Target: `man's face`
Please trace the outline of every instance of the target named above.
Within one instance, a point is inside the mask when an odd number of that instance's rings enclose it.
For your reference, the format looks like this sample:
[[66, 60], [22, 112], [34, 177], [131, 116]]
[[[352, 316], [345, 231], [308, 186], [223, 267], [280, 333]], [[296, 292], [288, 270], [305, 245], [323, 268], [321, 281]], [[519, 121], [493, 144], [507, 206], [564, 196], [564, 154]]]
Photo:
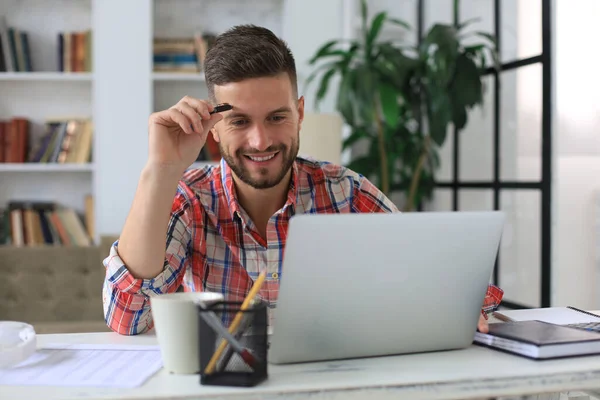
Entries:
[[221, 154], [236, 176], [243, 182], [257, 189], [266, 189], [276, 186], [288, 173], [298, 153], [299, 147], [299, 132], [304, 113], [304, 98], [295, 99], [291, 83], [287, 74], [282, 74], [276, 77], [256, 78], [215, 87], [214, 91], [217, 103], [228, 103], [233, 106], [233, 110], [223, 113], [224, 119], [217, 123], [213, 130], [215, 140], [218, 142]]

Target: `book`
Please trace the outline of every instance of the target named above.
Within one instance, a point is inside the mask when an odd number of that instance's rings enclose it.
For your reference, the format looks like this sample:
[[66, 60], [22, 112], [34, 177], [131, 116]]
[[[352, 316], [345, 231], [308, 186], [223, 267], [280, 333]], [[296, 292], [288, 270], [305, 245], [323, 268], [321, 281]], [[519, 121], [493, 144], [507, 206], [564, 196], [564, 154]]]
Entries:
[[600, 354], [600, 333], [587, 331], [540, 321], [533, 320], [531, 321], [518, 321], [490, 324], [488, 333], [476, 332], [474, 339], [475, 344], [536, 360], [541, 360]]
[[536, 320], [561, 325], [589, 324], [600, 323], [600, 316], [592, 313], [575, 308], [567, 305], [567, 307], [554, 307], [514, 310], [508, 310], [496, 311], [492, 314], [501, 321], [529, 321]]

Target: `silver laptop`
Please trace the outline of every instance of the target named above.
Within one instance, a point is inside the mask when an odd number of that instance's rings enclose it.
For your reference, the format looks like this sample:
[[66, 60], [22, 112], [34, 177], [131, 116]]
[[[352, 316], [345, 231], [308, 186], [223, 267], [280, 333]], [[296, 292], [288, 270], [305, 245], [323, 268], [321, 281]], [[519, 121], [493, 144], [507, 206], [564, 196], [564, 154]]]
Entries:
[[505, 216], [502, 212], [431, 212], [384, 214], [329, 214], [297, 215], [290, 221], [281, 277], [281, 283], [268, 356], [269, 362], [277, 364], [437, 351], [464, 348], [472, 343], [501, 238]]

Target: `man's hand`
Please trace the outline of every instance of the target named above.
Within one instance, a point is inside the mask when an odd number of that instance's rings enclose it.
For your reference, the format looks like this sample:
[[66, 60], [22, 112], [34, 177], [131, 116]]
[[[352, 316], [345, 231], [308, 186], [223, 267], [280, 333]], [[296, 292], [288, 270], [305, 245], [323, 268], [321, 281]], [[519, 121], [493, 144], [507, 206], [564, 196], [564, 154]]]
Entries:
[[[134, 277], [150, 279], [156, 277], [163, 269], [165, 258], [165, 240], [173, 203], [179, 180], [187, 168], [194, 162], [205, 143], [210, 130], [224, 117], [220, 113], [208, 114], [215, 108], [208, 102], [186, 96], [171, 108], [152, 114], [149, 119], [149, 152], [147, 164], [142, 171], [133, 202], [120, 237], [118, 251], [120, 257]], [[187, 242], [182, 233], [183, 229], [176, 229], [175, 241]], [[123, 134], [134, 134], [134, 132], [123, 132]]]
[[489, 326], [486, 318], [482, 315], [481, 314], [479, 319], [478, 326], [478, 331], [482, 333], [488, 333], [489, 331]]
[[205, 143], [210, 131], [218, 121], [222, 120], [223, 116], [219, 113], [209, 114], [214, 108], [208, 101], [200, 100], [187, 96], [168, 109], [154, 113], [149, 117], [149, 155], [148, 164], [153, 165], [159, 165], [177, 167], [183, 171], [194, 162]]

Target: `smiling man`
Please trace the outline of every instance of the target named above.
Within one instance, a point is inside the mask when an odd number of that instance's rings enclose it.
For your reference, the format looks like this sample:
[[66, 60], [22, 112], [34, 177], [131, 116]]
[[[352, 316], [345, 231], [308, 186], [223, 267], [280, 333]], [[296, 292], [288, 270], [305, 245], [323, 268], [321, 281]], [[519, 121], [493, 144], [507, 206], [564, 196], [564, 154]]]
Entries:
[[[179, 290], [220, 292], [230, 301], [242, 301], [260, 272], [267, 271], [267, 278], [258, 295], [272, 308], [276, 307], [286, 237], [289, 220], [293, 215], [303, 213], [324, 213], [399, 212], [394, 204], [364, 177], [344, 167], [297, 157], [300, 132], [304, 115], [304, 98], [298, 96], [295, 61], [287, 45], [267, 29], [246, 25], [232, 28], [217, 38], [206, 57], [205, 71], [210, 100], [185, 97], [169, 109], [152, 114], [149, 119], [149, 153], [147, 163], [141, 174], [131, 209], [120, 237], [105, 260], [106, 274], [103, 290], [104, 314], [109, 327], [120, 334], [131, 335], [145, 332], [153, 326], [149, 297]], [[222, 159], [218, 166], [187, 170], [202, 149], [210, 133], [220, 147]], [[228, 103], [234, 107], [229, 111], [210, 114], [217, 103]], [[485, 304], [497, 302], [498, 289], [491, 286]], [[483, 317], [479, 326], [480, 330], [488, 330]]]

